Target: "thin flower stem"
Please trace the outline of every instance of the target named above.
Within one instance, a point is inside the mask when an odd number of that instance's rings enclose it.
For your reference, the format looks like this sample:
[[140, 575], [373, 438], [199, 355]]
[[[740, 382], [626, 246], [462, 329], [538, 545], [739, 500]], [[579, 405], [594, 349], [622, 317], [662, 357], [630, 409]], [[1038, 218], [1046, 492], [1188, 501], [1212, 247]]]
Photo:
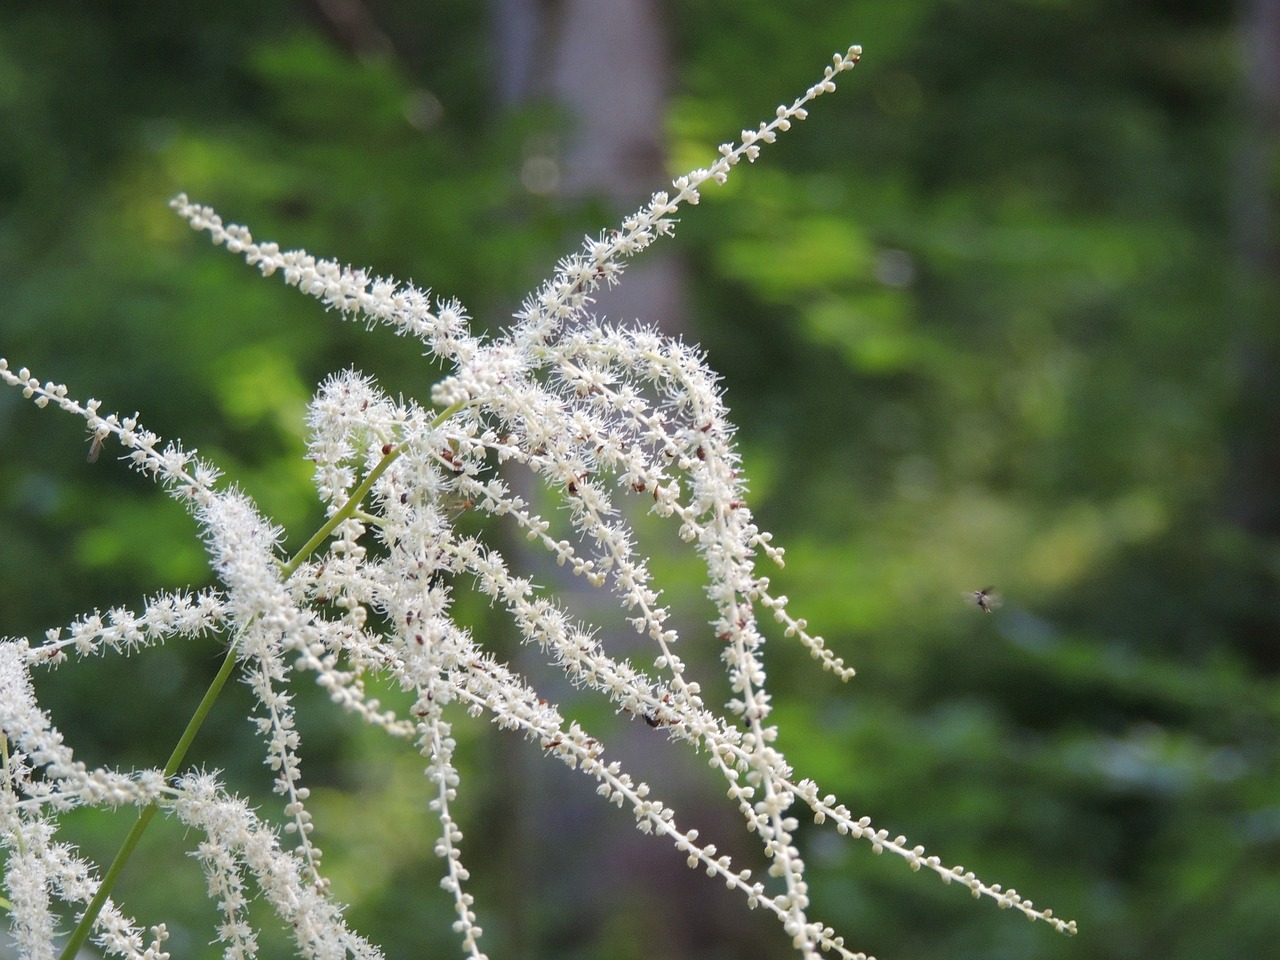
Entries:
[[[60, 955], [60, 960], [72, 960], [86, 941], [113, 887], [158, 809], [153, 801], [142, 810], [105, 874], [103, 880]], [[382, 458], [339, 511], [324, 524], [281, 569], [285, 577], [292, 575], [305, 558], [330, 536], [335, 528], [357, 512], [358, 506], [377, 480], [401, 454], [404, 445], [394, 445]], [[228, 650], [222, 666], [209, 687], [175, 747], [163, 770], [165, 780], [174, 776], [236, 665], [236, 647], [234, 641]], [[465, 405], [458, 403], [447, 408], [432, 423], [437, 427]]]
[[[86, 940], [111, 891], [157, 810], [157, 805], [154, 801], [141, 811], [109, 867], [96, 894], [88, 906], [60, 955], [60, 960], [72, 960]], [[236, 663], [236, 647], [232, 642], [221, 667], [201, 701], [174, 749], [163, 770], [166, 781], [175, 774], [201, 726], [233, 671]]]
[[285, 578], [291, 576], [308, 556], [331, 535], [338, 526], [355, 515], [359, 504], [377, 480], [402, 452], [402, 446], [396, 445], [388, 451], [340, 509], [324, 523], [287, 563], [282, 564], [282, 573]]
[[[284, 577], [291, 576], [305, 559], [322, 543], [327, 539], [340, 524], [356, 515], [360, 503], [379, 478], [402, 453], [404, 445], [396, 444], [388, 451], [354, 491], [345, 504], [323, 525], [316, 532], [282, 568]], [[455, 403], [444, 410], [432, 421], [431, 428], [435, 429], [464, 407], [466, 403]]]

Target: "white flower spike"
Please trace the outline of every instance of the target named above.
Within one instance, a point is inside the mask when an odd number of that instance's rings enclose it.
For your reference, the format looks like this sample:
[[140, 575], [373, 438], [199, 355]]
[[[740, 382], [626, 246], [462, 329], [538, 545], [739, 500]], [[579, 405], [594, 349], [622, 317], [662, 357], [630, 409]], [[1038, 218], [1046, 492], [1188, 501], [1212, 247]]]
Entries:
[[[649, 330], [605, 325], [587, 315], [597, 289], [618, 282], [627, 260], [676, 228], [675, 214], [807, 115], [807, 106], [857, 63], [861, 50], [851, 46], [801, 98], [720, 151], [712, 166], [682, 176], [614, 230], [586, 240], [524, 304], [505, 334], [490, 340], [471, 333], [463, 306], [410, 286], [265, 242], [182, 195], [171, 202], [178, 215], [269, 277], [275, 275], [348, 318], [387, 325], [420, 341], [453, 372], [431, 389], [431, 406], [388, 397], [372, 379], [349, 371], [328, 378], [309, 405], [309, 456], [329, 520], [291, 561], [280, 557], [281, 532], [246, 495], [220, 485], [217, 471], [177, 443], [164, 444], [134, 416], [100, 415], [98, 400], [77, 403], [66, 388], [0, 362], [0, 378], [40, 406], [52, 404], [86, 421], [93, 455], [110, 440], [137, 470], [158, 480], [197, 518], [221, 587], [212, 591], [155, 595], [140, 611], [94, 612], [36, 642], [0, 642], [0, 724], [6, 749], [0, 817], [12, 931], [22, 957], [54, 957], [55, 900], [85, 914], [68, 950], [89, 936], [107, 952], [163, 959], [164, 926], [146, 936], [108, 899], [97, 869], [56, 838], [59, 813], [73, 807], [129, 804], [174, 815], [201, 836], [194, 849], [222, 917], [216, 933], [230, 957], [258, 954], [246, 902], [253, 888], [292, 933], [299, 956], [377, 958], [380, 949], [351, 931], [327, 891], [307, 800], [290, 688], [306, 672], [349, 714], [414, 744], [426, 759], [426, 792], [439, 824], [438, 854], [466, 957], [484, 958], [453, 810], [459, 782], [448, 715], [459, 709], [485, 716], [588, 777], [601, 797], [630, 811], [641, 830], [667, 839], [686, 860], [778, 917], [801, 957], [864, 958], [811, 914], [805, 866], [795, 845], [796, 808], [850, 836], [1070, 934], [1075, 925], [875, 827], [793, 771], [778, 748], [761, 652], [769, 619], [842, 680], [854, 675], [756, 568], [761, 559], [781, 566], [783, 553], [755, 523], [739, 473], [739, 457], [716, 377], [699, 351]], [[248, 803], [231, 795], [213, 774], [193, 772], [91, 769], [76, 760], [34, 698], [32, 671], [100, 653], [133, 653], [167, 640], [227, 637], [231, 650], [212, 692], [237, 672], [257, 699], [254, 718], [286, 822], [287, 846]], [[574, 683], [708, 756], [770, 864], [763, 881], [678, 822], [676, 811], [609, 759], [600, 736], [565, 718], [453, 616], [454, 592], [473, 587]], [[631, 522], [636, 505], [672, 522], [701, 559], [731, 690], [727, 711], [708, 706], [677, 652], [679, 638]], [[649, 667], [618, 656], [502, 554], [507, 538], [460, 532], [455, 521], [464, 513], [519, 531], [587, 585], [611, 594], [620, 619], [653, 645]], [[389, 679], [411, 694], [412, 707], [401, 717], [367, 694], [366, 678]], [[523, 469], [568, 516], [547, 515], [507, 480]]]

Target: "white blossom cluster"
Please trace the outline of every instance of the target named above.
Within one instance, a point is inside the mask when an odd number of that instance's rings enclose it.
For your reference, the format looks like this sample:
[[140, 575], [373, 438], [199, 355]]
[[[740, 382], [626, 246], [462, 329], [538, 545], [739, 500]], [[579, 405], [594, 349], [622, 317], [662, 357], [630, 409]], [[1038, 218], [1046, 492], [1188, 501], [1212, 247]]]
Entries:
[[[330, 520], [294, 559], [280, 557], [281, 531], [209, 464], [141, 427], [137, 418], [108, 415], [0, 359], [0, 377], [42, 407], [51, 403], [86, 420], [93, 444], [114, 439], [137, 469], [159, 480], [199, 521], [219, 588], [152, 597], [140, 612], [93, 613], [35, 643], [9, 639], [0, 644], [0, 725], [5, 749], [0, 811], [11, 927], [23, 958], [55, 957], [55, 898], [81, 910], [100, 890], [99, 870], [55, 837], [60, 812], [84, 805], [132, 805], [171, 813], [202, 838], [194, 849], [222, 918], [217, 934], [229, 959], [257, 956], [257, 940], [246, 911], [251, 888], [272, 906], [306, 958], [380, 957], [378, 947], [349, 930], [327, 890], [312, 832], [289, 685], [306, 670], [344, 710], [416, 745], [426, 759], [427, 790], [441, 829], [436, 846], [466, 956], [484, 957], [453, 809], [458, 781], [449, 716], [455, 706], [514, 731], [593, 781], [598, 795], [631, 812], [640, 830], [666, 838], [689, 862], [778, 917], [801, 956], [865, 957], [810, 913], [805, 867], [794, 841], [800, 812], [900, 857], [1069, 933], [1075, 925], [877, 828], [795, 774], [777, 748], [761, 653], [768, 619], [841, 679], [853, 674], [772, 589], [758, 562], [782, 564], [783, 553], [752, 520], [717, 379], [696, 350], [648, 330], [609, 326], [588, 315], [594, 290], [618, 281], [625, 260], [674, 229], [676, 212], [790, 126], [861, 54], [853, 46], [800, 99], [720, 151], [715, 164], [684, 176], [614, 230], [584, 243], [524, 305], [500, 337], [474, 335], [459, 302], [434, 300], [423, 290], [264, 242], [181, 195], [171, 203], [178, 214], [246, 261], [348, 316], [417, 338], [453, 372], [433, 387], [430, 406], [385, 395], [371, 378], [345, 371], [324, 382], [311, 404], [309, 455]], [[229, 663], [257, 697], [256, 725], [283, 804], [285, 838], [210, 774], [89, 769], [77, 761], [35, 699], [31, 671], [68, 660], [217, 634], [230, 640]], [[453, 593], [476, 589], [572, 682], [701, 752], [718, 772], [768, 861], [767, 882], [700, 840], [652, 790], [606, 757], [602, 740], [562, 714], [452, 616]], [[678, 651], [678, 637], [629, 519], [638, 507], [672, 522], [700, 557], [733, 697], [723, 712], [708, 706]], [[574, 619], [553, 594], [513, 569], [498, 540], [459, 530], [463, 512], [515, 527], [585, 584], [609, 594], [628, 623], [654, 646], [647, 667], [609, 653], [595, 629]], [[107, 898], [90, 917], [92, 939], [109, 955], [162, 960], [165, 928], [145, 934]], [[367, 678], [388, 676], [413, 698], [402, 717], [366, 693]], [[536, 477], [537, 498], [511, 479], [520, 472]]]

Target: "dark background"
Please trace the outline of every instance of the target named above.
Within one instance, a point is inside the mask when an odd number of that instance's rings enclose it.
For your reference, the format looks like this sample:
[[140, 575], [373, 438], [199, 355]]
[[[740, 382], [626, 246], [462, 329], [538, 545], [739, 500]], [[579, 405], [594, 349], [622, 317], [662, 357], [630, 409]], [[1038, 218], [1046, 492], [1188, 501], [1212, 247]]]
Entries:
[[[1080, 921], [1071, 941], [821, 828], [801, 829], [816, 915], [882, 958], [1210, 958], [1271, 956], [1280, 937], [1280, 541], [1276, 197], [1280, 19], [1276, 1], [929, 0], [546, 3], [268, 2], [0, 4], [0, 356], [200, 449], [302, 544], [320, 516], [302, 455], [304, 403], [325, 374], [352, 365], [425, 402], [439, 370], [402, 339], [347, 324], [193, 235], [165, 206], [180, 189], [267, 238], [454, 294], [494, 330], [584, 233], [596, 233], [813, 83], [832, 52], [861, 42], [865, 61], [790, 134], [683, 216], [678, 232], [627, 274], [638, 294], [609, 308], [701, 342], [725, 379], [759, 519], [789, 551], [775, 585], [860, 675], [842, 687], [781, 639], [766, 652], [784, 747], [797, 769], [885, 828]], [[534, 747], [459, 715], [463, 848], [493, 958], [764, 958], [790, 954], [780, 930], [595, 799], [589, 781], [541, 762]], [[108, 454], [90, 466], [82, 424], [0, 393], [0, 634], [35, 638], [88, 609], [139, 605], [147, 593], [210, 582], [199, 540], [182, 510]], [[352, 725], [301, 687], [305, 760], [325, 863], [354, 924], [397, 957], [457, 955], [417, 758]], [[161, 765], [220, 657], [214, 643], [68, 667], [43, 679], [38, 692], [86, 763]], [[573, 698], [565, 705], [723, 848], [760, 863], [705, 767], [599, 703]], [[140, 923], [170, 922], [175, 957], [213, 956], [214, 914], [180, 828], [154, 826], [119, 893]], [[230, 690], [192, 755], [272, 812], [242, 690]], [[717, 661], [688, 558], [667, 557], [665, 587], [687, 623], [684, 651], [713, 689]], [[133, 816], [69, 816], [68, 834], [99, 862], [109, 859]], [[458, 605], [494, 649], [567, 698], [478, 602]], [[1008, 600], [992, 617], [964, 604], [962, 594], [993, 583]], [[262, 955], [288, 955], [274, 932]]]

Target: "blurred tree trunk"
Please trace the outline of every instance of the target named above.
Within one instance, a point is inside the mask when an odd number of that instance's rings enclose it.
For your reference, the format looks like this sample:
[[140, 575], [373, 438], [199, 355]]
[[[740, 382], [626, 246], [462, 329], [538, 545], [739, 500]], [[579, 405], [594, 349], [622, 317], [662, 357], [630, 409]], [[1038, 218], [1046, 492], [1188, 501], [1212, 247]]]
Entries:
[[[1280, 535], [1280, 402], [1280, 337], [1277, 333], [1277, 304], [1280, 299], [1280, 240], [1276, 234], [1277, 186], [1280, 182], [1280, 0], [1244, 0], [1241, 20], [1246, 118], [1236, 187], [1234, 222], [1240, 277], [1235, 350], [1239, 381], [1228, 509], [1232, 518], [1251, 534], [1273, 541]], [[1262, 623], [1255, 625], [1252, 653], [1271, 671], [1280, 668], [1273, 632], [1280, 623], [1280, 603], [1272, 594]]]
[[[533, 753], [528, 744], [503, 737], [502, 766], [513, 780], [508, 825], [513, 881], [504, 905], [514, 955], [530, 957], [626, 949], [629, 956], [659, 955], [674, 960], [704, 954], [713, 943], [743, 959], [762, 955], [757, 924], [742, 921], [742, 905], [734, 895], [686, 867], [667, 842], [638, 833], [626, 812], [601, 803], [581, 774], [561, 769]], [[560, 144], [531, 146], [526, 155], [544, 150], [538, 188], [571, 201], [601, 199], [612, 214], [604, 229], [637, 209], [669, 181], [662, 141], [669, 69], [665, 20], [657, 0], [496, 0], [493, 36], [499, 64], [498, 97], [509, 105], [546, 97], [562, 107], [568, 122]], [[687, 827], [690, 809], [718, 811], [692, 820], [731, 850], [741, 830], [736, 813], [724, 804], [722, 790], [709, 788], [705, 764], [657, 730], [624, 715], [602, 737], [609, 754], [640, 780], [657, 780], [654, 794], [680, 811]], [[598, 293], [594, 312], [617, 323], [643, 322], [673, 336], [683, 332], [684, 299], [678, 259], [661, 245], [628, 266], [620, 287]], [[608, 602], [522, 542], [511, 547], [542, 584], [553, 586], [567, 606], [580, 612]], [[549, 676], [536, 651], [522, 649], [515, 654], [520, 669], [541, 680], [547, 698], [567, 704], [582, 696], [561, 678]], [[652, 653], [643, 637], [618, 633], [603, 638], [615, 655]], [[727, 814], [729, 830], [713, 828]]]
[[[566, 141], [553, 159], [559, 172], [555, 191], [566, 198], [600, 197], [618, 218], [635, 210], [668, 180], [663, 143], [667, 79], [670, 74], [663, 11], [656, 0], [496, 0], [494, 36], [499, 65], [499, 98], [508, 105], [547, 97], [565, 109], [569, 124]], [[659, 247], [628, 267], [624, 285], [599, 295], [596, 309], [621, 323], [641, 319], [673, 335], [683, 330], [681, 284], [677, 260]]]

